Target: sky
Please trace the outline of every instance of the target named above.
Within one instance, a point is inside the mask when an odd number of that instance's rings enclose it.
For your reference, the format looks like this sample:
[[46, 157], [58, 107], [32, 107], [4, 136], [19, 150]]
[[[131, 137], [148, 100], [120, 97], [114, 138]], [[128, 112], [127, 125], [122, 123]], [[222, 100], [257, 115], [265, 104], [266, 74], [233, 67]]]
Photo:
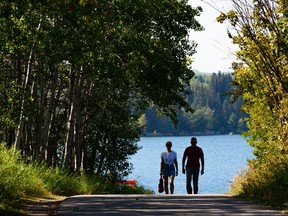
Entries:
[[227, 11], [229, 6], [227, 3], [227, 0], [189, 0], [189, 4], [193, 7], [201, 6], [203, 10], [200, 16], [196, 18], [205, 29], [204, 31], [199, 32], [191, 31], [190, 38], [198, 43], [198, 45], [196, 49], [197, 53], [193, 55], [192, 60], [193, 58], [192, 69], [196, 71], [207, 73], [211, 73], [220, 71], [223, 72], [232, 72], [231, 65], [235, 57], [233, 53], [237, 48], [227, 36], [227, 24], [221, 24], [216, 21], [216, 17], [221, 13], [214, 8], [216, 8], [222, 11]]

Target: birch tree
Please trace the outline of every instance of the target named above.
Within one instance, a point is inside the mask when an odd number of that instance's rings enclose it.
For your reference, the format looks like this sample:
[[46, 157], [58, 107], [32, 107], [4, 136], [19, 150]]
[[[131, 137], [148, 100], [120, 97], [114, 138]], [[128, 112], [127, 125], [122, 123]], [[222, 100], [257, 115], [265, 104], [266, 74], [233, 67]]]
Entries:
[[186, 0], [138, 1], [79, 1], [69, 0], [53, 1], [47, 0], [38, 2], [28, 0], [22, 1], [13, 0], [0, 2], [0, 15], [1, 71], [5, 71], [6, 77], [1, 79], [9, 89], [0, 89], [5, 93], [1, 100], [7, 102], [7, 107], [3, 106], [0, 129], [5, 131], [4, 140], [15, 148], [19, 148], [24, 156], [32, 160], [46, 161], [50, 165], [58, 166], [71, 171], [84, 171], [101, 175], [111, 176], [115, 179], [127, 174], [130, 169], [129, 156], [137, 151], [137, 141], [141, 133], [141, 128], [138, 124], [138, 119], [146, 108], [151, 105], [156, 105], [162, 114], [169, 116], [176, 122], [177, 108], [182, 107], [188, 111], [192, 111], [186, 100], [187, 96], [185, 89], [194, 75], [186, 58], [196, 53], [196, 43], [187, 39], [190, 29], [198, 31], [203, 29], [196, 19], [202, 8], [192, 8]]

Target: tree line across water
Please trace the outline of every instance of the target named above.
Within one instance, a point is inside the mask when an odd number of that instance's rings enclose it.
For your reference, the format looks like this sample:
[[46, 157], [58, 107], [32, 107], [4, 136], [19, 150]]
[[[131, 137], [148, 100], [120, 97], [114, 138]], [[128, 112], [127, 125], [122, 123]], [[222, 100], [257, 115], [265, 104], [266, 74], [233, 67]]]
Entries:
[[233, 80], [233, 75], [230, 73], [225, 73], [217, 72], [219, 73], [206, 74], [202, 73], [196, 74], [196, 77], [192, 79], [190, 86], [186, 88], [190, 93], [187, 100], [188, 100], [191, 107], [196, 112], [186, 112], [182, 110], [179, 110], [177, 118], [177, 123], [176, 127], [168, 117], [158, 115], [155, 107], [148, 109], [140, 119], [140, 123], [145, 126], [143, 134], [144, 136], [155, 135], [169, 135], [214, 134], [225, 134], [236, 133], [240, 134], [247, 130], [245, 119], [249, 116], [245, 113], [241, 112], [242, 101], [241, 97], [236, 100], [234, 100], [231, 94], [231, 84]]

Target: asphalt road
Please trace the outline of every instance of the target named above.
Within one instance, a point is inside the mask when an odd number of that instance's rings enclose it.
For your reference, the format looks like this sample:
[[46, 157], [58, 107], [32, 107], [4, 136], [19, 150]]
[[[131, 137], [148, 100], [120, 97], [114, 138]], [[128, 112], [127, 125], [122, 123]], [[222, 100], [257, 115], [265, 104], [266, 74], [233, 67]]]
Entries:
[[164, 195], [92, 195], [76, 196], [70, 197], [61, 202], [58, 211], [58, 216], [70, 216], [74, 215], [81, 216], [98, 216], [102, 215], [106, 216], [115, 215], [119, 216], [136, 215], [180, 215], [201, 215], [219, 215], [256, 216], [260, 216], [286, 215], [277, 211], [271, 210], [266, 207], [254, 204], [238, 199], [223, 195]]

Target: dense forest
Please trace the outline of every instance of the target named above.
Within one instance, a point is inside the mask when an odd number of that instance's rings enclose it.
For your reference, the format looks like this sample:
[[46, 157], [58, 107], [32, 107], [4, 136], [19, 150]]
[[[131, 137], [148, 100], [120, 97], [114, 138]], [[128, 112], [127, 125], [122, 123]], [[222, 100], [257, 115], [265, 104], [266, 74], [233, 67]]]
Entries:
[[247, 130], [245, 119], [249, 116], [246, 114], [241, 112], [242, 101], [241, 97], [234, 101], [233, 97], [231, 93], [233, 77], [232, 73], [225, 73], [217, 72], [219, 73], [207, 74], [199, 74], [192, 80], [190, 85], [186, 90], [190, 92], [188, 99], [190, 105], [194, 112], [186, 112], [182, 110], [179, 110], [177, 119], [178, 123], [175, 128], [173, 122], [167, 117], [158, 115], [155, 107], [146, 111], [144, 116], [141, 117], [141, 123], [146, 125], [143, 135], [175, 135], [210, 134], [222, 134], [237, 133], [239, 134]]

